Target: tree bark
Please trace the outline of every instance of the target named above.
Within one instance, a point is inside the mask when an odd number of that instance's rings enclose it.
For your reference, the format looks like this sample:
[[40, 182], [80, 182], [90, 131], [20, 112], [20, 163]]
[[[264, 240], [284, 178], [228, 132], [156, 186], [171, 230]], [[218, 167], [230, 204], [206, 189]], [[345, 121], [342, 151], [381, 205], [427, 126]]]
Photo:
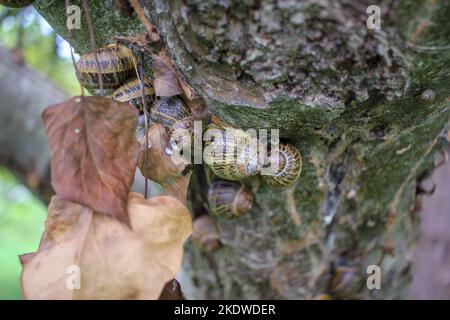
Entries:
[[[411, 279], [411, 260], [418, 235], [419, 217], [414, 209], [417, 198], [417, 181], [434, 166], [433, 154], [448, 142], [445, 130], [448, 126], [450, 89], [449, 85], [450, 5], [447, 1], [380, 1], [382, 30], [368, 30], [366, 25], [368, 1], [343, 0], [330, 2], [277, 0], [219, 1], [141, 0], [149, 19], [156, 27], [180, 75], [198, 92], [214, 115], [236, 127], [279, 129], [282, 138], [295, 144], [302, 152], [304, 163], [302, 177], [296, 186], [284, 192], [276, 192], [262, 185], [257, 177], [245, 182], [253, 188], [256, 200], [251, 215], [234, 220], [216, 220], [223, 246], [212, 253], [203, 252], [195, 244], [189, 244], [184, 268], [196, 289], [191, 298], [274, 298], [297, 299], [321, 297], [344, 298], [403, 298], [407, 296]], [[99, 47], [113, 42], [117, 35], [130, 35], [145, 31], [135, 15], [125, 18], [113, 9], [109, 0], [89, 1]], [[63, 1], [37, 0], [35, 6], [48, 22], [81, 53], [90, 51], [88, 31], [85, 23], [69, 39], [65, 21]], [[380, 266], [382, 274], [382, 290], [368, 290], [366, 268], [374, 264]], [[203, 183], [195, 183], [196, 192], [204, 195], [208, 186]], [[420, 94], [427, 88], [435, 98], [428, 100]], [[204, 198], [195, 197], [195, 202], [207, 202]], [[147, 64], [147, 74], [151, 76], [151, 70]]]
[[7, 166], [42, 200], [47, 203], [53, 194], [50, 183], [50, 170], [49, 163], [50, 157], [45, 132], [41, 120], [41, 114], [46, 107], [59, 102], [65, 99], [66, 94], [49, 80], [26, 66], [18, 64], [13, 55], [4, 48], [0, 48], [0, 126], [2, 130], [0, 137], [0, 164]]

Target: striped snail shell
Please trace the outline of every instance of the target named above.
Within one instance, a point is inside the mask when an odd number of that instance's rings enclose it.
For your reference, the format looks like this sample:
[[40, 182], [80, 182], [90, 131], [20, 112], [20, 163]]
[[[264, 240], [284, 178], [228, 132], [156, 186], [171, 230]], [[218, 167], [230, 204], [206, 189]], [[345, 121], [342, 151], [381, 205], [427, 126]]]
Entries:
[[[112, 97], [115, 100], [122, 102], [127, 102], [133, 105], [140, 110], [143, 110], [142, 99], [141, 87], [139, 79], [133, 79], [127, 81], [113, 92]], [[153, 102], [155, 98], [155, 92], [152, 81], [144, 77], [144, 94], [147, 106], [150, 106]]]
[[273, 153], [269, 153], [269, 157], [271, 164], [278, 168], [272, 175], [263, 175], [263, 179], [267, 185], [275, 189], [284, 189], [289, 187], [293, 185], [299, 178], [301, 174], [302, 168], [302, 158], [300, 153], [297, 148], [290, 144], [280, 144], [279, 149], [279, 159], [274, 159]]
[[176, 122], [180, 120], [191, 116], [190, 110], [181, 98], [176, 96], [170, 97], [158, 97], [151, 108], [150, 115], [150, 120], [156, 123], [162, 124], [164, 126], [168, 129], [173, 126]]
[[35, 1], [33, 0], [0, 0], [0, 4], [6, 6], [6, 7], [17, 8], [24, 7], [30, 5]]
[[[221, 136], [217, 137], [215, 136], [213, 141], [206, 142], [204, 156], [204, 160], [215, 174], [221, 178], [227, 180], [234, 181], [241, 180], [259, 174], [262, 168], [262, 163], [261, 158], [258, 153], [260, 150], [257, 138], [251, 136], [242, 130], [234, 128], [227, 127], [226, 130], [220, 129]], [[210, 125], [208, 129], [219, 129], [214, 125]]]
[[133, 77], [135, 74], [136, 59], [132, 51], [123, 45], [113, 44], [98, 49], [97, 54], [100, 67], [97, 63], [95, 55], [93, 52], [82, 55], [77, 64], [77, 66], [80, 72], [80, 83], [92, 94], [97, 95], [101, 94], [100, 90], [99, 73], [100, 72], [103, 82], [104, 94], [108, 95], [113, 93], [115, 89], [121, 85], [127, 80]]
[[251, 210], [253, 202], [253, 195], [249, 189], [237, 183], [226, 181], [216, 181], [210, 184], [208, 192], [208, 200], [211, 212], [218, 217], [229, 218], [233, 218], [241, 216], [247, 213]]
[[190, 143], [192, 146], [193, 125], [193, 121], [194, 123], [193, 117], [189, 117], [184, 118], [177, 121], [170, 127], [169, 132], [169, 142], [172, 147], [176, 146], [180, 147], [185, 144]]

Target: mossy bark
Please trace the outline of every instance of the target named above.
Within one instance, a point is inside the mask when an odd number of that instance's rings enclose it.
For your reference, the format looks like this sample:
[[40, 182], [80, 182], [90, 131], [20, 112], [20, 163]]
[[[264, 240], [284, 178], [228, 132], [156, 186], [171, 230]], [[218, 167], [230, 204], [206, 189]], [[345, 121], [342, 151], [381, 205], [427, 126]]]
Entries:
[[[302, 151], [304, 166], [302, 177], [295, 187], [283, 192], [276, 192], [267, 188], [256, 178], [247, 182], [254, 190], [256, 202], [250, 215], [234, 220], [216, 220], [223, 246], [212, 253], [206, 253], [193, 244], [188, 244], [185, 267], [195, 289], [193, 298], [281, 298], [294, 299], [311, 298], [326, 294], [334, 298], [406, 298], [411, 278], [411, 259], [417, 238], [420, 219], [413, 209], [417, 197], [416, 182], [434, 166], [433, 156], [447, 141], [450, 88], [450, 3], [444, 0], [380, 1], [382, 30], [368, 30], [366, 25], [368, 1], [345, 0], [325, 2], [281, 0], [208, 1], [144, 0], [142, 4], [150, 21], [155, 25], [179, 73], [202, 97], [213, 114], [236, 127], [279, 129], [282, 138], [295, 144]], [[136, 16], [122, 17], [113, 8], [111, 0], [97, 0], [88, 2], [94, 19], [98, 45], [110, 44], [117, 35], [131, 35], [144, 31]], [[86, 23], [69, 38], [65, 25], [63, 1], [37, 1], [35, 6], [48, 22], [82, 54], [90, 50]], [[365, 285], [367, 265], [380, 265], [382, 273], [382, 290], [368, 290]], [[419, 98], [424, 89], [432, 90], [435, 96], [432, 102]], [[197, 183], [197, 192], [205, 193], [206, 185]]]

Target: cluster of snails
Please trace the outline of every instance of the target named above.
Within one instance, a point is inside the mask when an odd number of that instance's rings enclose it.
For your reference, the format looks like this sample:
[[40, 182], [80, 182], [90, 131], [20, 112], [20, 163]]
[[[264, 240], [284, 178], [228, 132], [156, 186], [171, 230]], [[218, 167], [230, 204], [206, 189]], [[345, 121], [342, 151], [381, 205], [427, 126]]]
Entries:
[[257, 138], [251, 136], [242, 130], [228, 127], [225, 131], [214, 125], [210, 125], [209, 129], [218, 129], [221, 134], [219, 138], [215, 137], [212, 141], [206, 143], [206, 147], [204, 157], [205, 162], [209, 165], [212, 171], [221, 178], [231, 181], [237, 181], [260, 174], [263, 167], [273, 165], [277, 170], [267, 175], [263, 175], [263, 179], [267, 185], [275, 189], [285, 189], [292, 186], [299, 179], [302, 168], [302, 158], [298, 149], [289, 143], [280, 143], [278, 150], [278, 158], [276, 158], [277, 153], [272, 154], [273, 149], [269, 153], [266, 161], [264, 155], [259, 154], [263, 149], [259, 147], [259, 142]]
[[35, 0], [0, 0], [0, 4], [11, 8], [19, 8], [27, 6], [32, 4]]
[[294, 185], [299, 179], [302, 168], [302, 158], [298, 149], [289, 143], [280, 143], [277, 154], [273, 149], [268, 155], [267, 160], [258, 153], [262, 150], [259, 146], [259, 141], [242, 130], [228, 127], [224, 129], [217, 125], [210, 125], [208, 129], [217, 129], [220, 134], [206, 144], [204, 159], [215, 175], [227, 181], [214, 182], [209, 186], [208, 199], [211, 212], [220, 217], [231, 218], [238, 217], [250, 211], [253, 198], [251, 191], [244, 186], [232, 181], [239, 181], [260, 174], [263, 168], [272, 165], [275, 169], [268, 175], [262, 175], [263, 181], [270, 187], [274, 189], [285, 189]]
[[[137, 61], [132, 51], [125, 46], [118, 44], [113, 44], [97, 49], [96, 53], [91, 52], [81, 56], [77, 64], [81, 84], [93, 95], [109, 95], [115, 100], [132, 104], [141, 111], [143, 111], [142, 93], [140, 80], [136, 76]], [[193, 121], [190, 110], [181, 98], [177, 96], [169, 97], [160, 97], [156, 98], [153, 83], [150, 79], [143, 78], [144, 90], [144, 97], [146, 105], [151, 106], [148, 120], [152, 123], [160, 123], [167, 129], [172, 140], [177, 140], [175, 135], [178, 129], [186, 129], [191, 130]], [[100, 77], [103, 87], [103, 93], [100, 82]]]
[[[220, 136], [211, 141], [205, 143], [205, 152], [207, 147], [210, 151], [204, 153], [204, 160], [209, 166], [215, 175], [227, 181], [216, 181], [210, 184], [208, 194], [208, 201], [212, 213], [219, 217], [230, 218], [238, 217], [250, 211], [253, 200], [253, 196], [250, 190], [239, 182], [249, 177], [259, 175], [264, 167], [275, 163], [277, 170], [269, 175], [263, 175], [263, 181], [270, 187], [276, 189], [284, 189], [290, 187], [299, 179], [302, 168], [302, 159], [299, 150], [291, 144], [282, 143], [278, 149], [278, 157], [272, 157], [272, 149], [267, 158], [269, 163], [255, 151], [264, 149], [259, 148], [259, 140], [240, 129], [211, 124], [207, 129], [216, 129]], [[94, 95], [102, 94], [107, 95], [118, 101], [130, 103], [140, 110], [143, 110], [142, 92], [140, 80], [136, 78], [137, 61], [132, 51], [123, 45], [113, 44], [96, 50], [96, 54], [89, 53], [82, 56], [77, 64], [81, 84]], [[161, 124], [169, 131], [169, 138], [172, 146], [176, 146], [182, 138], [180, 131], [187, 130], [188, 136], [192, 137], [193, 118], [190, 110], [182, 99], [178, 96], [156, 98], [152, 81], [148, 79], [143, 79], [144, 87], [144, 94], [146, 105], [151, 106], [148, 121]]]

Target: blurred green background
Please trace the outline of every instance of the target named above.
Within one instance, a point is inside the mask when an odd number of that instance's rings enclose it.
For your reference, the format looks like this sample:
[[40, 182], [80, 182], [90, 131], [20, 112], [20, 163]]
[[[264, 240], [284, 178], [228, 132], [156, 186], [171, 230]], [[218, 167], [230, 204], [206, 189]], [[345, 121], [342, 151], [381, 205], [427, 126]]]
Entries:
[[[0, 299], [21, 299], [20, 284], [21, 267], [19, 262], [18, 255], [35, 251], [39, 243], [44, 224], [46, 213], [46, 207], [23, 185], [5, 168], [0, 167]], [[70, 49], [67, 43], [60, 37], [53, 30], [31, 6], [21, 10], [13, 10], [0, 6], [0, 46], [12, 49], [19, 48], [23, 55], [27, 65], [50, 78], [70, 95], [79, 93], [79, 87], [70, 57]]]

